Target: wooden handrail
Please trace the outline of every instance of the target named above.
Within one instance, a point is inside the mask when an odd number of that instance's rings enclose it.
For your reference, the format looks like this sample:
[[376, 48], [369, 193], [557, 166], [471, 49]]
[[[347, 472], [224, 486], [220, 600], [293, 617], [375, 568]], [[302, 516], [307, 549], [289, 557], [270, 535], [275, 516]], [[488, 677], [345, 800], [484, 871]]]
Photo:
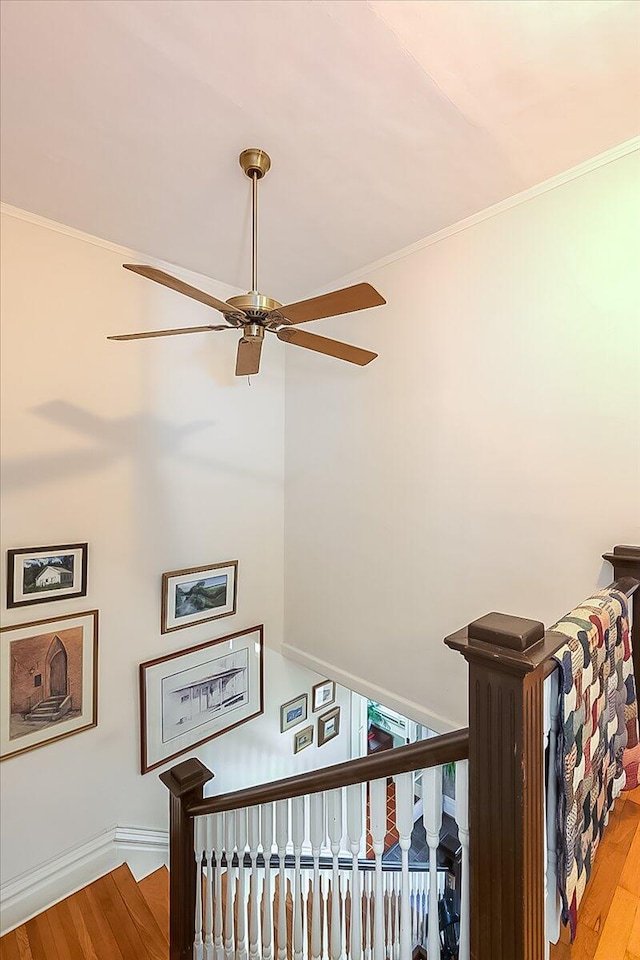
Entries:
[[469, 753], [469, 729], [465, 728], [412, 744], [292, 777], [226, 794], [192, 802], [186, 805], [187, 816], [192, 817], [242, 809], [273, 802], [312, 794], [379, 779], [451, 762], [468, 759]]

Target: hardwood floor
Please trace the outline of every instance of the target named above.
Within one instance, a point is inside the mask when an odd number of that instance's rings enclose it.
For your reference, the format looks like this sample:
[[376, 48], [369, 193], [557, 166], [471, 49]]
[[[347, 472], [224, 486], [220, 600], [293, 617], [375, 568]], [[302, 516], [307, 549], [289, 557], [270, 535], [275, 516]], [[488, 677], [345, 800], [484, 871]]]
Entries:
[[115, 870], [45, 911], [0, 939], [0, 960], [168, 960], [168, 872], [164, 867], [137, 884], [127, 865], [123, 864]]
[[579, 910], [576, 939], [572, 945], [564, 928], [560, 943], [551, 947], [551, 960], [640, 960], [640, 789], [625, 794], [619, 799], [596, 856], [594, 870]]

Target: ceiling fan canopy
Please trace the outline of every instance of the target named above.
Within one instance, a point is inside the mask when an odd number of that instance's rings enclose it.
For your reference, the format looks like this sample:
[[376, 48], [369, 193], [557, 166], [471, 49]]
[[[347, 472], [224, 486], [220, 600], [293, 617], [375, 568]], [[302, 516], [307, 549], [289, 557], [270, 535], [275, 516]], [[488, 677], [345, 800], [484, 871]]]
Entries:
[[363, 366], [375, 359], [376, 353], [296, 328], [298, 324], [357, 311], [385, 304], [384, 298], [369, 283], [361, 283], [312, 298], [285, 305], [258, 290], [258, 182], [269, 172], [271, 161], [266, 151], [251, 147], [240, 154], [239, 161], [245, 175], [251, 180], [252, 200], [252, 262], [251, 289], [246, 293], [223, 301], [155, 267], [135, 264], [123, 264], [124, 268], [200, 302], [221, 313], [226, 323], [110, 336], [110, 340], [131, 340], [212, 331], [241, 330], [236, 359], [236, 377], [258, 374], [265, 333], [274, 333], [280, 341]]

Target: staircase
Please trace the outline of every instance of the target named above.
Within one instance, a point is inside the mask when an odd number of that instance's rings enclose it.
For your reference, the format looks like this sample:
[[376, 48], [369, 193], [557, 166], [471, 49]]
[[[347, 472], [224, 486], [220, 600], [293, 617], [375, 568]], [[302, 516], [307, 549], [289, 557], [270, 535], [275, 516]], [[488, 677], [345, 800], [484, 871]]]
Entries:
[[57, 721], [71, 709], [71, 697], [64, 695], [52, 696], [40, 701], [31, 712], [26, 715], [25, 719], [29, 722], [37, 723]]
[[169, 960], [169, 876], [165, 866], [137, 883], [126, 863], [23, 924], [0, 939], [0, 960]]

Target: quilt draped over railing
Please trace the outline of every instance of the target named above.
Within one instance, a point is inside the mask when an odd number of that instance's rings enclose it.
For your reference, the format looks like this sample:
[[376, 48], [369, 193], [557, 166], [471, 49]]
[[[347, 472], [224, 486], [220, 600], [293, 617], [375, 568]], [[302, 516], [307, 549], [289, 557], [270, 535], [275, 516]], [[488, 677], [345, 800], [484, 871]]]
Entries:
[[626, 596], [617, 590], [604, 590], [596, 593], [564, 617], [551, 630], [567, 639], [555, 655], [560, 669], [560, 726], [557, 744], [556, 769], [558, 780], [558, 882], [562, 904], [562, 920], [570, 925], [572, 940], [575, 935], [578, 910], [611, 809], [622, 790], [637, 787], [640, 757], [637, 699], [630, 638], [628, 603]]

